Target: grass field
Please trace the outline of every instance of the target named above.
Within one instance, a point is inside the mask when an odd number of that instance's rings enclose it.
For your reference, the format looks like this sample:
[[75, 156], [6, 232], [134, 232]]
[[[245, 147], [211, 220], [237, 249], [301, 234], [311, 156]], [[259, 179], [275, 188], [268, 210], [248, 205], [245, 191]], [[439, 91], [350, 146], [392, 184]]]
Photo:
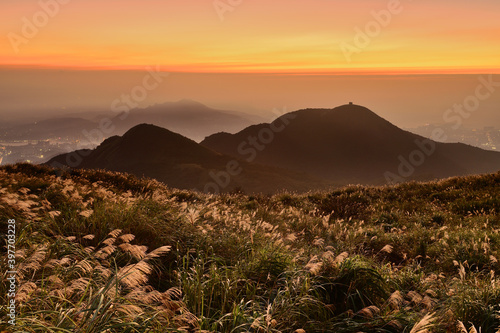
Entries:
[[[237, 193], [217, 196], [171, 189], [155, 181], [117, 173], [90, 170], [56, 171], [46, 167], [19, 164], [0, 168], [0, 229], [4, 245], [7, 241], [8, 220], [16, 220], [16, 327], [8, 325], [7, 306], [8, 283], [0, 284], [0, 330], [11, 332], [334, 332], [500, 332], [500, 173], [386, 187], [348, 187], [332, 192], [249, 196]], [[9, 269], [5, 259], [0, 266], [3, 277]], [[7, 257], [7, 248], [2, 246], [2, 256]]]

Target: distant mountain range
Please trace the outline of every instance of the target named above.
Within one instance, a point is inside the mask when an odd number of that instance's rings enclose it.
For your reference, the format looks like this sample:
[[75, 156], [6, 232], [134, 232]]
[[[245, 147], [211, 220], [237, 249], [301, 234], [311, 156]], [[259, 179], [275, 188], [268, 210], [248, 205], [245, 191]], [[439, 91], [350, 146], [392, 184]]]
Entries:
[[171, 130], [198, 142], [202, 140], [207, 136], [222, 130], [231, 133], [239, 131], [263, 119], [259, 117], [234, 111], [228, 111], [211, 108], [201, 103], [190, 100], [182, 100], [177, 102], [171, 102], [155, 105], [142, 109], [133, 109], [129, 111], [127, 115], [118, 115], [112, 119], [113, 123], [116, 127], [115, 133], [121, 135], [134, 126], [144, 123], [148, 123]]
[[[108, 137], [115, 135], [121, 135], [136, 125], [143, 123], [150, 123], [173, 131], [199, 142], [207, 136], [220, 131], [231, 132], [237, 132], [252, 124], [264, 121], [260, 117], [235, 111], [214, 109], [192, 100], [183, 100], [179, 101], [153, 105], [145, 108], [134, 108], [125, 113], [107, 112], [101, 112], [99, 116], [87, 120], [76, 114], [72, 116], [51, 118], [40, 121], [18, 125], [8, 128], [3, 128], [0, 132], [0, 138], [15, 140], [19, 139], [30, 140], [40, 140], [56, 138], [71, 138], [90, 141], [97, 143]], [[99, 135], [95, 136], [96, 130], [101, 128], [100, 122], [106, 118], [111, 124], [106, 128], [113, 128], [110, 132], [99, 130]], [[91, 133], [91, 139], [87, 138], [85, 133]]]
[[500, 153], [487, 151], [462, 144], [445, 144], [432, 141], [398, 128], [366, 108], [355, 105], [345, 105], [332, 109], [307, 109], [285, 114], [273, 122], [250, 126], [235, 134], [219, 133], [209, 136], [199, 144], [181, 135], [156, 126], [143, 124], [134, 127], [121, 136], [113, 136], [91, 151], [80, 151], [57, 156], [46, 164], [58, 166], [71, 166], [81, 168], [99, 168], [155, 178], [173, 187], [211, 191], [230, 191], [240, 188], [250, 193], [258, 192], [273, 193], [280, 190], [303, 191], [328, 188], [348, 184], [384, 184], [391, 181], [406, 180], [427, 180], [462, 175], [500, 171]]

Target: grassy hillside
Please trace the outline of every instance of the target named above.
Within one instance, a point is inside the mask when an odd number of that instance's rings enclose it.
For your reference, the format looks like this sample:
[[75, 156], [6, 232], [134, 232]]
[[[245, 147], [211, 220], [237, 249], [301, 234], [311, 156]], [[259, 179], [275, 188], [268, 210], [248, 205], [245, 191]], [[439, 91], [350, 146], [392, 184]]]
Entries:
[[[500, 173], [425, 183], [409, 183], [391, 187], [349, 187], [333, 192], [301, 195], [247, 196], [238, 194], [215, 196], [170, 189], [157, 182], [117, 173], [80, 170], [60, 172], [45, 167], [20, 164], [0, 168], [0, 223], [2, 238], [6, 238], [8, 219], [16, 219], [17, 303], [17, 323], [15, 329], [7, 324], [6, 309], [7, 284], [0, 284], [0, 329], [15, 332], [295, 332], [469, 332], [472, 326], [479, 332], [497, 332], [500, 326], [500, 216]], [[7, 273], [6, 261], [1, 261], [0, 270]]]

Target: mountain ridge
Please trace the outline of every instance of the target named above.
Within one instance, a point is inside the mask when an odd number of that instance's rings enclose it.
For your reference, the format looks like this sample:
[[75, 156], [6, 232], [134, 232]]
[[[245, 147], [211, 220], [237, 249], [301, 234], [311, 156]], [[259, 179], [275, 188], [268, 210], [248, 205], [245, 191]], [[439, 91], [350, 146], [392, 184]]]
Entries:
[[[242, 131], [234, 134], [222, 133], [215, 134], [202, 141], [202, 145], [231, 156], [239, 156], [244, 150], [241, 143], [251, 137], [258, 137], [260, 132], [281, 122], [288, 123], [283, 130], [276, 133], [272, 141], [261, 151], [255, 155], [255, 161], [262, 164], [288, 168], [295, 171], [305, 172], [336, 182], [358, 182], [366, 184], [383, 184], [386, 180], [384, 174], [396, 171], [401, 157], [407, 158], [416, 151], [420, 151], [419, 143], [431, 142], [436, 150], [429, 156], [424, 156], [426, 161], [415, 169], [416, 173], [407, 180], [415, 179], [428, 180], [468, 174], [497, 171], [500, 167], [500, 153], [485, 151], [478, 148], [462, 146], [448, 146], [449, 144], [439, 143], [401, 129], [364, 107], [352, 104], [348, 104], [331, 109], [301, 109], [282, 116], [271, 123], [248, 127]], [[466, 154], [472, 154], [480, 161], [479, 166], [460, 159], [469, 160]], [[495, 168], [486, 167], [489, 162], [494, 162]]]
[[[253, 193], [261, 191], [273, 194], [279, 190], [302, 191], [328, 188], [350, 184], [377, 185], [409, 180], [430, 180], [471, 174], [495, 172], [500, 170], [500, 154], [461, 144], [439, 143], [401, 129], [364, 107], [349, 104], [330, 109], [304, 109], [284, 114], [272, 122], [252, 125], [234, 134], [220, 132], [209, 136], [199, 144], [178, 133], [150, 124], [136, 125], [123, 135], [109, 138], [92, 151], [81, 151], [82, 158], [77, 168], [99, 168], [155, 178], [171, 186], [186, 189], [214, 190], [213, 192], [241, 189]], [[53, 159], [46, 164], [69, 165], [68, 160], [72, 154], [64, 154]]]
[[238, 131], [254, 123], [255, 117], [240, 112], [216, 109], [199, 102], [187, 99], [183, 99], [175, 102], [167, 102], [159, 104], [155, 104], [144, 108], [134, 108], [125, 113], [119, 114], [112, 118], [112, 122], [116, 125], [115, 134], [121, 135], [133, 127], [145, 122], [154, 124], [160, 127], [166, 128], [177, 133], [179, 133], [196, 141], [201, 141], [207, 136], [215, 132], [223, 130], [230, 132]]
[[[139, 124], [128, 131], [122, 136], [110, 137], [93, 150], [82, 150], [56, 156], [44, 164], [54, 166], [71, 166], [75, 168], [92, 169], [103, 169], [113, 171], [130, 173], [139, 176], [154, 178], [165, 183], [170, 186], [182, 189], [196, 189], [207, 192], [227, 192], [243, 189], [251, 193], [273, 193], [280, 190], [305, 191], [315, 188], [326, 188], [329, 184], [323, 184], [320, 180], [313, 177], [279, 168], [248, 163], [222, 154], [200, 145], [194, 141], [179, 134], [151, 124]], [[76, 159], [80, 161], [77, 165], [70, 163], [75, 154], [81, 155]]]

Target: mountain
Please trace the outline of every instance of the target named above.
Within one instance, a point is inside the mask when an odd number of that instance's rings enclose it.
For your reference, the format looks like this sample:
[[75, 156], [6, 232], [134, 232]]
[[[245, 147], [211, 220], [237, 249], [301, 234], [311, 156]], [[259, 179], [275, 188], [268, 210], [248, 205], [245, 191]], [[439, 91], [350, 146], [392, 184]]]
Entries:
[[139, 176], [145, 176], [154, 178], [172, 187], [183, 189], [196, 189], [209, 192], [226, 192], [241, 189], [250, 193], [274, 193], [281, 189], [301, 192], [316, 188], [327, 188], [326, 183], [312, 177], [274, 167], [262, 166], [235, 159], [202, 146], [192, 140], [181, 135], [157, 126], [145, 124], [139, 124], [128, 131], [122, 136], [114, 136], [107, 139], [94, 150], [81, 150], [57, 156], [44, 164], [55, 166], [68, 166], [77, 168], [98, 169], [130, 173]]
[[189, 100], [183, 100], [176, 102], [171, 102], [155, 105], [145, 108], [140, 108], [133, 109], [126, 113], [119, 114], [111, 120], [116, 127], [115, 134], [121, 135], [134, 126], [143, 123], [150, 123], [170, 130], [183, 135], [199, 142], [207, 136], [220, 131], [231, 132], [231, 133], [239, 131], [252, 124], [256, 123], [260, 118], [242, 113], [231, 111], [217, 110], [195, 101]]
[[[110, 110], [102, 111], [92, 110], [92, 113], [76, 110], [68, 115], [27, 122], [10, 126], [0, 126], [0, 138], [8, 140], [43, 140], [53, 138], [66, 138], [72, 141], [79, 140], [91, 146], [112, 135], [122, 135], [131, 128], [142, 123], [150, 123], [181, 134], [198, 142], [202, 140], [207, 136], [217, 132], [223, 131], [233, 133], [241, 130], [252, 124], [257, 123], [264, 120], [258, 116], [232, 111], [214, 109], [196, 101], [188, 100], [158, 104], [144, 108], [135, 108], [127, 112], [117, 113]], [[109, 122], [110, 131], [103, 131], [102, 122]]]
[[266, 123], [251, 126], [235, 134], [218, 133], [206, 138], [201, 145], [222, 153], [262, 164], [284, 168], [298, 172], [302, 172], [337, 183], [383, 184], [388, 182], [406, 180], [426, 180], [472, 174], [494, 172], [500, 170], [500, 153], [488, 151], [462, 144], [438, 143], [403, 130], [380, 117], [365, 107], [350, 104], [331, 109], [308, 109], [296, 111], [282, 116], [270, 124]]
[[252, 125], [235, 134], [219, 133], [209, 136], [200, 144], [179, 134], [157, 126], [142, 124], [134, 127], [121, 136], [110, 137], [94, 150], [83, 150], [57, 156], [47, 163], [51, 165], [111, 170], [155, 178], [173, 187], [184, 189], [196, 188], [203, 191], [230, 191], [241, 188], [248, 192], [274, 193], [280, 190], [304, 191], [348, 184], [380, 184], [409, 180], [428, 180], [463, 175], [494, 172], [500, 170], [500, 153], [488, 151], [462, 144], [439, 143], [400, 129], [363, 106], [345, 105], [332, 109], [305, 109], [286, 114], [269, 124]]

